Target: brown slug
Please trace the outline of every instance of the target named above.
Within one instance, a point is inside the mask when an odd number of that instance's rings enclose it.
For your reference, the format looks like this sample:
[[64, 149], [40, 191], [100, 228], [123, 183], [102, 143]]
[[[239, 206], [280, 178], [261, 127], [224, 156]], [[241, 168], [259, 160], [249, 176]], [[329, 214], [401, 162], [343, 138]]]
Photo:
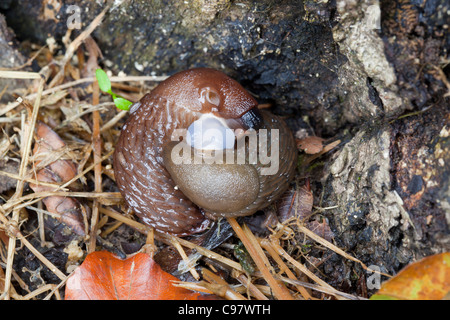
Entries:
[[[206, 229], [212, 219], [250, 215], [270, 204], [286, 190], [295, 173], [297, 151], [292, 134], [282, 119], [265, 111], [258, 110], [256, 101], [239, 83], [217, 70], [205, 68], [196, 68], [177, 73], [161, 83], [150, 93], [145, 95], [140, 101], [131, 106], [129, 117], [123, 127], [114, 154], [114, 170], [117, 184], [128, 206], [147, 224], [160, 231], [182, 236], [200, 232]], [[257, 137], [258, 144], [252, 143], [252, 137]], [[264, 156], [261, 151], [270, 154], [270, 159]], [[228, 150], [233, 155], [226, 159]], [[241, 150], [244, 158], [238, 158]], [[204, 157], [198, 163], [199, 155]], [[180, 131], [185, 134], [177, 136]]]

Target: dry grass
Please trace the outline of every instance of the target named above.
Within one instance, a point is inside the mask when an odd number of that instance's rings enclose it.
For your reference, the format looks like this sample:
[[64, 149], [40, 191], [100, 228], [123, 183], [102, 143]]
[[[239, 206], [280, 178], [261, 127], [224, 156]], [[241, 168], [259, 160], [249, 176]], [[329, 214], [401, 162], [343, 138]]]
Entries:
[[[245, 246], [256, 266], [256, 271], [251, 275], [230, 255], [226, 256], [210, 250], [184, 239], [160, 233], [139, 222], [125, 211], [120, 193], [105, 191], [105, 175], [113, 184], [112, 156], [120, 122], [127, 112], [117, 110], [100, 92], [93, 76], [87, 72], [84, 77], [74, 78], [76, 68], [81, 75], [83, 66], [73, 64], [73, 54], [80, 55], [80, 49], [103, 17], [104, 11], [76, 39], [67, 45], [64, 57], [55, 56], [45, 64], [39, 73], [14, 70], [0, 72], [0, 77], [30, 80], [27, 94], [6, 105], [0, 105], [0, 124], [3, 134], [0, 145], [0, 159], [18, 163], [18, 173], [0, 171], [0, 176], [17, 180], [15, 191], [1, 194], [3, 203], [0, 207], [0, 246], [1, 252], [0, 299], [34, 299], [45, 294], [45, 299], [60, 299], [70, 269], [60, 270], [50, 261], [27, 239], [32, 236], [40, 238], [42, 246], [49, 245], [44, 232], [43, 214], [58, 218], [57, 214], [43, 209], [42, 199], [54, 196], [68, 197], [82, 200], [91, 211], [91, 218], [86, 220], [86, 233], [79, 241], [80, 248], [84, 244], [85, 255], [98, 249], [98, 237], [105, 237], [124, 224], [147, 236], [147, 241], [142, 250], [154, 255], [157, 250], [156, 242], [174, 247], [180, 254], [196, 282], [180, 282], [176, 285], [204, 292], [214, 293], [228, 299], [342, 299], [361, 299], [355, 296], [338, 291], [316, 274], [316, 270], [301, 263], [299, 258], [291, 256], [290, 239], [302, 234], [317, 244], [365, 267], [361, 262], [305, 227], [297, 216], [275, 227], [269, 237], [261, 238], [254, 235], [248, 226], [239, 224], [235, 219], [228, 219], [236, 235]], [[69, 159], [78, 164], [78, 171], [70, 180], [63, 183], [41, 182], [36, 179], [36, 170], [33, 154], [34, 133], [38, 120], [51, 123], [63, 137], [68, 146], [61, 152], [52, 154], [41, 166], [62, 159]], [[24, 246], [61, 281], [56, 284], [45, 284], [31, 292], [14, 267], [17, 252]], [[114, 89], [130, 99], [137, 99], [166, 77], [123, 77], [111, 77]], [[216, 273], [213, 265], [202, 269], [201, 276], [184, 249], [193, 249], [199, 254], [221, 264], [236, 281], [232, 286]], [[40, 221], [38, 229], [33, 231], [34, 236], [22, 228], [27, 220], [24, 210], [29, 214], [37, 214]], [[27, 182], [51, 188], [51, 191], [33, 193], [25, 190]], [[95, 186], [92, 191], [78, 191], [71, 189], [78, 180], [85, 189], [89, 182]], [[41, 48], [31, 59], [38, 58], [45, 48]], [[22, 295], [18, 293], [19, 286], [26, 294]]]

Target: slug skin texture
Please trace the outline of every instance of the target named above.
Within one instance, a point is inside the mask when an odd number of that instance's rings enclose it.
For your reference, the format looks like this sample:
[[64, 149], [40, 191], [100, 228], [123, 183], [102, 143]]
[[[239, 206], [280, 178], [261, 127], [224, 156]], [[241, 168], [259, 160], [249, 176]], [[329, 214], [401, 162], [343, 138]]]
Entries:
[[[207, 228], [212, 218], [250, 215], [270, 204], [286, 190], [295, 173], [297, 151], [292, 134], [282, 119], [267, 112], [258, 112], [256, 100], [238, 83], [221, 72], [212, 69], [200, 68], [177, 73], [161, 83], [152, 91], [131, 107], [129, 117], [123, 127], [114, 153], [114, 168], [117, 185], [128, 207], [134, 211], [142, 221], [160, 231], [180, 236], [184, 236], [200, 232]], [[205, 114], [210, 114], [234, 129], [247, 130], [246, 123], [256, 124], [269, 132], [269, 141], [275, 141], [279, 151], [276, 173], [268, 175], [263, 173], [268, 164], [258, 160], [255, 164], [245, 163], [179, 164], [172, 161], [172, 150], [177, 144], [186, 142], [172, 141], [175, 129], [186, 129]], [[271, 129], [278, 129], [278, 135], [270, 137]], [[271, 151], [271, 142], [267, 147]]]

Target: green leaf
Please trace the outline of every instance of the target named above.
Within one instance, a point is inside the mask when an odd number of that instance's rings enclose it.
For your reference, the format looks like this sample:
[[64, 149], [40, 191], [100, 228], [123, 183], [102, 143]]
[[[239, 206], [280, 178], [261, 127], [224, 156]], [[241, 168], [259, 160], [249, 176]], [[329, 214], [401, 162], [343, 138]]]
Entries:
[[115, 97], [117, 98], [114, 98], [114, 102], [117, 108], [123, 110], [129, 110], [131, 105], [132, 105], [132, 102], [123, 98], [119, 97]]
[[106, 73], [106, 72], [101, 69], [97, 69], [96, 72], [96, 77], [98, 81], [100, 90], [101, 90], [110, 94], [112, 94], [111, 85], [111, 83]]
[[97, 78], [100, 90], [107, 93], [111, 95], [117, 108], [118, 108], [122, 110], [129, 110], [131, 105], [132, 105], [132, 102], [121, 97], [112, 92], [111, 85], [111, 83], [106, 73], [106, 72], [101, 69], [97, 69], [96, 72], [96, 78]]

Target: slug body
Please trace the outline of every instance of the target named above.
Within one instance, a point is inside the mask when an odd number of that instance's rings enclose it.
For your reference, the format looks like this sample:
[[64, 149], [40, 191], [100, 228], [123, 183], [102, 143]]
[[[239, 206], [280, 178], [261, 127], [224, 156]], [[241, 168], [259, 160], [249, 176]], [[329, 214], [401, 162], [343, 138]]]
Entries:
[[[292, 134], [281, 119], [266, 112], [258, 112], [256, 100], [238, 83], [219, 71], [205, 68], [200, 68], [180, 72], [167, 79], [131, 107], [129, 117], [123, 127], [114, 156], [114, 166], [116, 181], [127, 205], [147, 224], [160, 231], [182, 236], [204, 231], [211, 219], [249, 215], [268, 205], [286, 190], [295, 172], [297, 151]], [[237, 150], [238, 135], [229, 134], [247, 131], [265, 129], [269, 134], [268, 151], [280, 150], [276, 170], [271, 174], [262, 174], [269, 164], [260, 160], [248, 161], [251, 147], [248, 139], [243, 142], [246, 163], [226, 160], [224, 150]], [[200, 150], [214, 156], [221, 161], [195, 163], [195, 151], [183, 154], [185, 162], [174, 161], [174, 156], [181, 147], [185, 150]], [[207, 132], [218, 132], [220, 137], [204, 135], [189, 134], [190, 130], [200, 123], [204, 127], [213, 129]], [[173, 136], [182, 128], [188, 134], [179, 139]], [[271, 129], [277, 129], [274, 136]]]

